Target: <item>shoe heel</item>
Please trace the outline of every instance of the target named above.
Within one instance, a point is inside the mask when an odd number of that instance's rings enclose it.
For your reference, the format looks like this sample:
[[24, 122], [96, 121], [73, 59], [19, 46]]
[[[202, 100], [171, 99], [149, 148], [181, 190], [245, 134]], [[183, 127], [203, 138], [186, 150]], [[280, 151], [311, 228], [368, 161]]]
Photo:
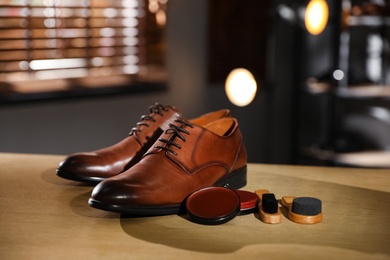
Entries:
[[218, 181], [213, 185], [216, 186], [224, 187], [228, 188], [233, 189], [238, 189], [243, 187], [246, 186], [247, 182], [247, 166], [245, 166], [241, 168], [234, 171]]

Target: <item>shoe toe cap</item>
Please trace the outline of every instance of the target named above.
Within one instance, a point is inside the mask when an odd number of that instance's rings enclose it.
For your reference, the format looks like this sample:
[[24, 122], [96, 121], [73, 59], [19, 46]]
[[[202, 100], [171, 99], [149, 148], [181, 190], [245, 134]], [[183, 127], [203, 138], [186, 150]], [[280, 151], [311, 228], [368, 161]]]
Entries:
[[137, 200], [138, 197], [136, 192], [134, 192], [131, 186], [126, 186], [121, 182], [111, 178], [112, 179], [107, 179], [98, 184], [93, 190], [91, 195], [91, 199], [100, 203], [110, 205], [130, 205]]
[[74, 154], [69, 156], [63, 161], [59, 165], [58, 170], [71, 174], [85, 176], [94, 176], [98, 177], [105, 173], [109, 170], [106, 165], [102, 164], [103, 160], [99, 155], [92, 153], [80, 153], [78, 154]]

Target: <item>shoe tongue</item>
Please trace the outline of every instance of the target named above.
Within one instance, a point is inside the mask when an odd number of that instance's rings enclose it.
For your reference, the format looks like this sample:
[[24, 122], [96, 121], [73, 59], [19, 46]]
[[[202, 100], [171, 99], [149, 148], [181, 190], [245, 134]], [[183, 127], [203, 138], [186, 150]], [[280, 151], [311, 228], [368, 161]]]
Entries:
[[176, 111], [176, 112], [171, 114], [170, 118], [167, 118], [163, 124], [161, 124], [160, 128], [161, 128], [163, 132], [164, 132], [170, 128], [170, 124], [174, 124], [176, 123], [176, 119], [179, 118], [180, 118], [180, 113]]

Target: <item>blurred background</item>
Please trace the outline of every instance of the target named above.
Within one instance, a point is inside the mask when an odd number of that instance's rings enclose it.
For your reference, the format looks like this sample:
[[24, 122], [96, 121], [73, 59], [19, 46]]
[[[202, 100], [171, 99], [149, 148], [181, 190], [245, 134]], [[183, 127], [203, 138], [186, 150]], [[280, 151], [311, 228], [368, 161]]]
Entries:
[[0, 0], [0, 152], [59, 154], [67, 155], [75, 152], [96, 150], [113, 144], [125, 137], [143, 114], [148, 114], [148, 107], [156, 102], [177, 106], [188, 119], [222, 108], [229, 108], [239, 122], [247, 148], [250, 162], [265, 163], [388, 168], [390, 164], [390, 94], [389, 47], [390, 1], [288, 0], [196, 0]]

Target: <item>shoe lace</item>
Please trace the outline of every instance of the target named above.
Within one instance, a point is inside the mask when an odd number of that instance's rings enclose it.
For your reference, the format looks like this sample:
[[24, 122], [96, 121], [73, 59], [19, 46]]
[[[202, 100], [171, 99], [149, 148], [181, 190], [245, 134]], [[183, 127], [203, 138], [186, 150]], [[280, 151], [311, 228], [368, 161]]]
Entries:
[[178, 155], [176, 154], [178, 153], [171, 149], [171, 145], [181, 150], [181, 146], [177, 143], [175, 141], [176, 137], [180, 138], [184, 143], [186, 140], [182, 133], [189, 135], [191, 134], [188, 130], [184, 129], [184, 126], [189, 126], [187, 127], [193, 128], [193, 125], [187, 121], [181, 118], [178, 118], [174, 120], [180, 124], [179, 126], [172, 123], [169, 124], [169, 128], [164, 132], [168, 134], [172, 133], [173, 134], [171, 138], [170, 139], [160, 138], [158, 140], [166, 144], [166, 146], [156, 145], [155, 148], [164, 150], [173, 154], [174, 155]]
[[[129, 135], [131, 135], [137, 132], [141, 132], [141, 131], [140, 127], [143, 126], [149, 127], [149, 124], [146, 122], [149, 121], [155, 122], [156, 120], [153, 116], [149, 115], [142, 115], [140, 119], [141, 119], [141, 121], [137, 123], [135, 127], [133, 127], [129, 133]], [[162, 105], [157, 102], [153, 105], [149, 107], [150, 114], [157, 114], [161, 116], [163, 116], [163, 111], [168, 111], [168, 108]]]

